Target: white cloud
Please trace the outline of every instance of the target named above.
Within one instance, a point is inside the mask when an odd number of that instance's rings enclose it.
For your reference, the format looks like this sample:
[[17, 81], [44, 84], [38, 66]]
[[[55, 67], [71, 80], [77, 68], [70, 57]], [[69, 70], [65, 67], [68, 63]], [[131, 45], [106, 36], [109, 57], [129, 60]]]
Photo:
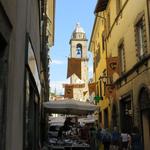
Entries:
[[53, 60], [52, 59], [51, 64], [54, 64], [59, 65], [64, 64], [64, 62], [60, 60]]
[[62, 85], [66, 83], [69, 83], [69, 80], [64, 80], [66, 81], [52, 81], [50, 82], [51, 92], [55, 92], [55, 90], [57, 94], [64, 94], [64, 89]]

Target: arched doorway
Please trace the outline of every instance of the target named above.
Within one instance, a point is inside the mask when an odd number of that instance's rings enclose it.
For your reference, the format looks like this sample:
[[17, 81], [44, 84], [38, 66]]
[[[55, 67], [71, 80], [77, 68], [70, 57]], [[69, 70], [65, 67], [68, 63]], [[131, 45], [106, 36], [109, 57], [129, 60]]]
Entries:
[[150, 89], [147, 87], [143, 87], [140, 92], [139, 99], [140, 103], [141, 119], [142, 130], [143, 136], [144, 150], [149, 150], [149, 146], [147, 145], [149, 145], [150, 137], [150, 96], [149, 92], [150, 94]]

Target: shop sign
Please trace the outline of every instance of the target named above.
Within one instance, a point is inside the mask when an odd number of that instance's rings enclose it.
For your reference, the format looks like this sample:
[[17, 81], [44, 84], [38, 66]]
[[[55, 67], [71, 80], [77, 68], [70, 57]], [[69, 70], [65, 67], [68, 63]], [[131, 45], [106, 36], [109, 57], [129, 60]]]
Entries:
[[118, 57], [109, 57], [111, 58], [107, 58], [107, 67], [108, 75], [112, 76], [114, 72], [115, 73], [118, 73], [119, 75], [119, 64]]
[[112, 85], [106, 85], [106, 91], [105, 95], [108, 97], [115, 97], [116, 95], [116, 90], [114, 86]]
[[96, 92], [96, 82], [92, 83], [90, 83], [88, 84], [89, 92], [90, 96], [93, 92]]

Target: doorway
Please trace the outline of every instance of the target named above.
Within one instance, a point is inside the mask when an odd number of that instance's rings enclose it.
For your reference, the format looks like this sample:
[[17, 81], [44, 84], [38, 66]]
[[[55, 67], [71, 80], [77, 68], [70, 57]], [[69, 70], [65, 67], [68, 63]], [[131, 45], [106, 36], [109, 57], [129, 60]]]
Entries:
[[142, 132], [143, 138], [142, 137], [144, 145], [144, 150], [149, 150], [149, 146], [147, 145], [149, 145], [150, 137], [150, 103], [149, 88], [147, 87], [145, 87], [141, 89], [140, 94], [140, 101], [141, 117]]
[[128, 132], [130, 133], [132, 131], [133, 125], [133, 117], [132, 110], [131, 99], [131, 95], [129, 95], [127, 96], [122, 99], [121, 98], [120, 105], [120, 117], [121, 131]]
[[104, 128], [108, 128], [108, 109], [107, 107], [104, 111]]

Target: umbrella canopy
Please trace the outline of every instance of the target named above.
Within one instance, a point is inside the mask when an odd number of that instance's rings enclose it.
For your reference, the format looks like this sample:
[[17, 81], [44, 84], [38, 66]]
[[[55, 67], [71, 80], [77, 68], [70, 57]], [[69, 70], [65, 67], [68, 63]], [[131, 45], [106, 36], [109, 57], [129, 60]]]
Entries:
[[65, 114], [80, 115], [85, 115], [91, 113], [92, 113], [97, 109], [96, 105], [85, 102], [83, 102], [75, 100], [69, 99], [65, 99], [67, 100], [61, 100], [51, 101], [53, 100], [46, 102], [44, 102], [43, 105], [46, 110], [50, 113]]

